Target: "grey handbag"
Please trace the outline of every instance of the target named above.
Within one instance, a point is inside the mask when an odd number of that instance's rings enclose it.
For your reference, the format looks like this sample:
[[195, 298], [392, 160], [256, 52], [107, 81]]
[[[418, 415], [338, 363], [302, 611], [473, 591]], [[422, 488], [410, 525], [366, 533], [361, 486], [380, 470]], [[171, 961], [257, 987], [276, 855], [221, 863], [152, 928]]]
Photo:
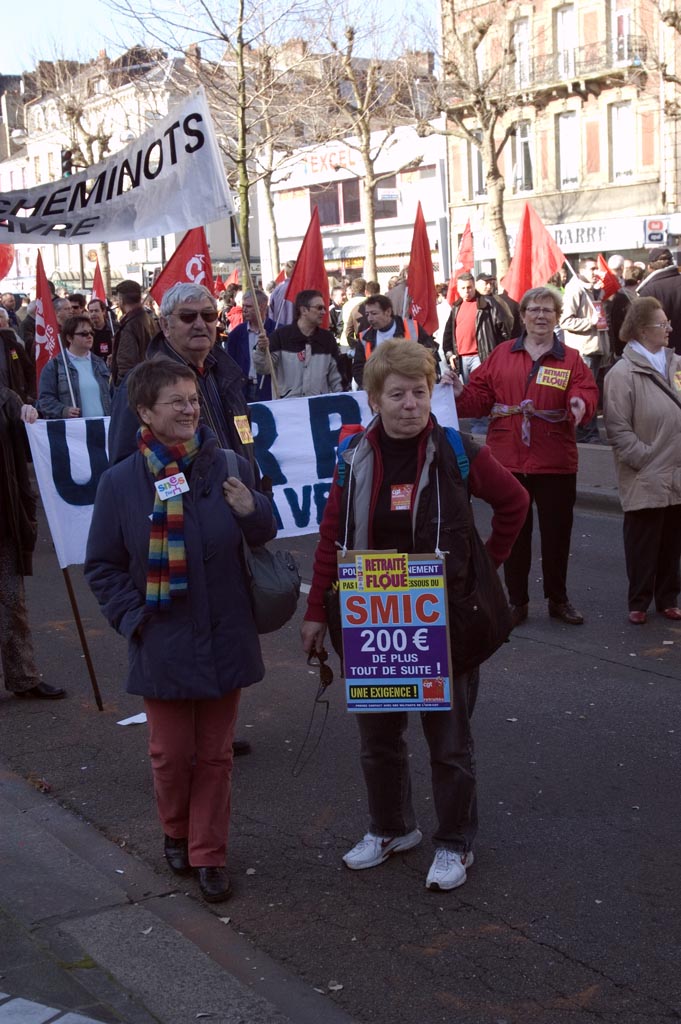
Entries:
[[[265, 546], [250, 547], [242, 534], [243, 553], [246, 572], [248, 576], [252, 611], [258, 633], [263, 634], [278, 630], [290, 620], [296, 611], [301, 585], [301, 578], [298, 564], [291, 552], [278, 550], [274, 552]], [[229, 449], [223, 449], [226, 458], [228, 475], [241, 479], [236, 453]]]

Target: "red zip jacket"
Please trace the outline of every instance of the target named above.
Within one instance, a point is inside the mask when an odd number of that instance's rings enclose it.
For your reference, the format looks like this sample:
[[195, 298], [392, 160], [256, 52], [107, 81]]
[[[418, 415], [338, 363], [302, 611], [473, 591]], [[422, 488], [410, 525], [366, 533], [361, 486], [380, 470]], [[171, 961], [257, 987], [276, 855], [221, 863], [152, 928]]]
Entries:
[[567, 410], [569, 415], [564, 422], [552, 423], [533, 416], [530, 422], [530, 445], [526, 445], [521, 438], [523, 415], [519, 414], [491, 419], [488, 429], [487, 443], [496, 459], [514, 474], [569, 474], [577, 472], [578, 458], [574, 424], [569, 405], [571, 398], [580, 397], [587, 408], [582, 422], [587, 423], [595, 413], [598, 399], [598, 389], [591, 372], [576, 350], [565, 346], [556, 339], [551, 350], [535, 363], [524, 348], [522, 337], [498, 345], [480, 367], [474, 370], [456, 403], [459, 417], [481, 417], [489, 414], [494, 404], [517, 405], [530, 398], [538, 410]]

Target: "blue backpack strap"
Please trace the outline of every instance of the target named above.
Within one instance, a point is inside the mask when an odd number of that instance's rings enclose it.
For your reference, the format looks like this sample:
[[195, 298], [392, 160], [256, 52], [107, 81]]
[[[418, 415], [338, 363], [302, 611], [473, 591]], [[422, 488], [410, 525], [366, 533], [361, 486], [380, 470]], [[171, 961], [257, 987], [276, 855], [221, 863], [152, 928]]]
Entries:
[[364, 433], [364, 427], [362, 430], [346, 435], [339, 443], [337, 449], [337, 479], [338, 485], [342, 488], [344, 484], [347, 465], [343, 457], [343, 453], [348, 450], [352, 443], [357, 441], [359, 437]]
[[461, 476], [464, 481], [468, 478], [470, 467], [470, 460], [465, 450], [463, 442], [459, 432], [450, 425], [444, 428], [447, 439], [456, 456], [459, 469]]

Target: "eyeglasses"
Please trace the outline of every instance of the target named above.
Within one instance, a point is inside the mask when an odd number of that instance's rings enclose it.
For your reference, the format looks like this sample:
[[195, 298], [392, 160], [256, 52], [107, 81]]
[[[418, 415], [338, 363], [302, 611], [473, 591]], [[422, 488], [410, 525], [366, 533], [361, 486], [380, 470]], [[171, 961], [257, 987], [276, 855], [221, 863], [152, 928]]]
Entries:
[[81, 332], [74, 332], [74, 336], [87, 337], [94, 337], [94, 333], [91, 331], [83, 331]]
[[218, 311], [212, 310], [207, 310], [195, 311], [183, 310], [172, 314], [186, 324], [193, 324], [197, 319], [200, 316], [205, 323], [214, 323], [218, 318]]
[[656, 328], [667, 328], [671, 329], [672, 326], [670, 321], [666, 321], [661, 323], [650, 324], [649, 327]]
[[[319, 685], [314, 701], [312, 711], [305, 735], [291, 772], [294, 777], [298, 777], [313, 756], [321, 741], [329, 711], [329, 700], [324, 697], [325, 691], [331, 684], [334, 678], [332, 668], [327, 664], [328, 654], [323, 646], [318, 650], [314, 647], [308, 655], [307, 662], [308, 666], [319, 666]], [[307, 754], [306, 751], [311, 734], [316, 710], [318, 706], [324, 707], [324, 714], [317, 738]]]
[[308, 306], [307, 308], [311, 310], [316, 311], [326, 312], [326, 306], [324, 305], [316, 305], [312, 306]]
[[556, 315], [556, 310], [552, 307], [548, 307], [528, 306], [525, 310], [525, 312], [534, 315], [544, 314], [545, 315]]
[[183, 412], [189, 403], [194, 411], [201, 407], [201, 400], [200, 396], [196, 395], [189, 398], [178, 398], [163, 402], [156, 402], [154, 406], [170, 406], [177, 412]]

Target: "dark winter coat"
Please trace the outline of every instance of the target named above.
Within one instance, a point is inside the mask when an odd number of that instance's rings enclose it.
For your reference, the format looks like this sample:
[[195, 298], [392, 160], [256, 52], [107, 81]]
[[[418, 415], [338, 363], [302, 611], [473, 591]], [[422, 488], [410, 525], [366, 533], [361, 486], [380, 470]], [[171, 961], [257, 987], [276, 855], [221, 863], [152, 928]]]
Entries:
[[[377, 332], [375, 328], [368, 328], [361, 336], [355, 347], [353, 360], [352, 375], [359, 389], [363, 387], [363, 372], [368, 357], [372, 354], [376, 347]], [[439, 365], [437, 344], [431, 335], [427, 334], [421, 326], [410, 320], [408, 324], [411, 338], [415, 326], [417, 331], [417, 341], [434, 353], [435, 363]], [[393, 319], [396, 324], [395, 338], [407, 338], [407, 331], [404, 319], [394, 314]]]
[[[250, 369], [249, 334], [249, 324], [245, 322], [240, 324], [229, 333], [225, 346], [225, 350], [241, 369], [244, 379], [242, 384], [245, 397], [247, 397], [248, 382]], [[259, 378], [259, 385], [256, 395], [256, 401], [268, 401], [272, 400], [271, 379], [269, 375], [263, 375]], [[271, 334], [275, 329], [275, 322], [266, 316], [263, 326], [266, 332]]]
[[681, 277], [675, 265], [654, 271], [638, 286], [638, 297], [652, 296], [656, 298], [661, 304], [667, 317], [671, 323], [672, 329], [669, 339], [669, 348], [673, 348], [677, 354], [681, 355]]
[[118, 386], [125, 374], [136, 365], [145, 359], [148, 347], [156, 332], [157, 326], [151, 316], [144, 307], [140, 305], [127, 312], [118, 325], [114, 334], [111, 368], [112, 379], [114, 386]]
[[264, 671], [257, 631], [253, 620], [242, 559], [241, 531], [250, 545], [260, 545], [275, 536], [276, 528], [269, 499], [253, 490], [253, 474], [247, 461], [240, 458], [240, 477], [252, 490], [256, 511], [237, 520], [223, 497], [222, 483], [227, 477], [227, 462], [213, 434], [206, 428], [199, 428], [202, 445], [189, 473], [190, 490], [183, 495], [185, 544], [187, 560], [188, 589], [186, 597], [173, 599], [170, 611], [149, 611], [145, 602], [151, 512], [154, 504], [154, 483], [140, 451], [104, 472], [98, 487], [86, 553], [85, 576], [110, 624], [129, 641], [127, 691], [152, 699], [216, 699], [261, 680]]
[[15, 393], [6, 387], [0, 387], [0, 537], [8, 544], [15, 554], [15, 570], [18, 575], [32, 575], [32, 555], [37, 537], [36, 495], [30, 483], [26, 456], [25, 431], [20, 419], [21, 401]]
[[[491, 353], [497, 345], [508, 339], [507, 327], [498, 305], [486, 297], [477, 295], [476, 334], [477, 347], [480, 360], [484, 361]], [[447, 363], [452, 354], [458, 357], [458, 352], [456, 344], [456, 319], [463, 300], [459, 298], [454, 304], [450, 315], [444, 327], [442, 340], [443, 350]]]

